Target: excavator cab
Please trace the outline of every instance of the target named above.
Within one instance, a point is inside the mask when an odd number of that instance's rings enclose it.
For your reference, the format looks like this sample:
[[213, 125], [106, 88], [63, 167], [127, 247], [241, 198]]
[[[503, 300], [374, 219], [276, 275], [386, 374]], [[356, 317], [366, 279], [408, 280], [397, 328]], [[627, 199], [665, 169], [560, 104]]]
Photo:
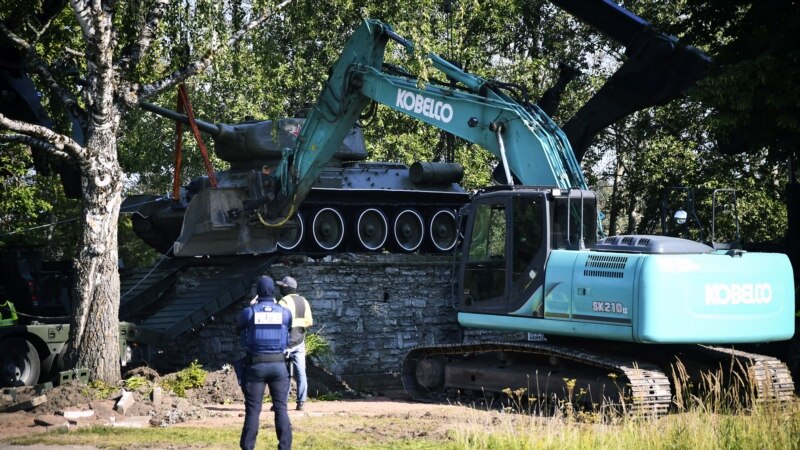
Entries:
[[593, 245], [596, 239], [596, 199], [592, 192], [577, 189], [567, 190], [513, 186], [504, 186], [483, 191], [474, 198], [469, 211], [460, 271], [461, 307], [463, 311], [503, 315], [543, 316], [542, 286], [544, 282], [547, 259], [552, 249], [576, 249]]

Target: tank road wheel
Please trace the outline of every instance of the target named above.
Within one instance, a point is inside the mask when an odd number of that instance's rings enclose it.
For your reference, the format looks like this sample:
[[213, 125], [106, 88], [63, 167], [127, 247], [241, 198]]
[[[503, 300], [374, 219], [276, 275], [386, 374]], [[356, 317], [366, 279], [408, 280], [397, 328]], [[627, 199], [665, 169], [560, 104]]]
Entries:
[[414, 210], [408, 209], [399, 213], [396, 217], [394, 224], [394, 236], [397, 243], [401, 249], [408, 252], [412, 252], [419, 248], [424, 236], [424, 223], [420, 214]]
[[280, 232], [277, 243], [278, 247], [287, 251], [296, 249], [302, 241], [304, 234], [304, 224], [302, 216], [298, 211], [294, 217]]
[[317, 212], [313, 219], [312, 228], [312, 233], [316, 244], [321, 248], [329, 251], [334, 249], [342, 243], [344, 236], [344, 220], [340, 212], [332, 208], [323, 208]]
[[455, 246], [457, 235], [457, 227], [455, 215], [450, 210], [440, 210], [433, 215], [430, 224], [430, 239], [436, 249], [443, 252], [451, 250]]
[[370, 208], [362, 212], [359, 216], [357, 222], [357, 234], [360, 244], [365, 248], [372, 251], [380, 249], [385, 243], [388, 236], [388, 224], [386, 216], [382, 211], [374, 208]]
[[32, 343], [24, 339], [16, 337], [10, 337], [0, 342], [0, 346], [3, 350], [0, 360], [0, 386], [34, 386], [38, 381], [40, 373], [40, 362], [38, 353]]

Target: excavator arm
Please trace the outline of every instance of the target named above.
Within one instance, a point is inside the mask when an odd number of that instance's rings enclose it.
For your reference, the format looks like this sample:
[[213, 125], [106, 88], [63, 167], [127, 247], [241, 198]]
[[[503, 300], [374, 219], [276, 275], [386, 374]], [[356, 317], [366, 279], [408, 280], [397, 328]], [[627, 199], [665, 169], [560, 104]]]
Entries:
[[387, 71], [383, 61], [387, 42], [392, 39], [413, 53], [413, 44], [395, 33], [390, 26], [375, 20], [366, 20], [352, 36], [332, 69], [323, 91], [307, 119], [294, 149], [286, 152], [276, 171], [281, 189], [277, 199], [284, 201], [281, 210], [290, 214], [308, 193], [314, 181], [341, 141], [372, 100], [467, 140], [488, 150], [507, 168], [505, 181], [509, 184], [525, 184], [548, 185], [565, 189], [576, 187], [586, 190], [586, 182], [566, 137], [554, 122], [536, 106], [520, 104], [490, 81], [463, 71], [435, 54], [427, 55], [432, 66], [460, 84], [457, 88], [421, 82], [415, 77], [407, 74], [398, 75]]

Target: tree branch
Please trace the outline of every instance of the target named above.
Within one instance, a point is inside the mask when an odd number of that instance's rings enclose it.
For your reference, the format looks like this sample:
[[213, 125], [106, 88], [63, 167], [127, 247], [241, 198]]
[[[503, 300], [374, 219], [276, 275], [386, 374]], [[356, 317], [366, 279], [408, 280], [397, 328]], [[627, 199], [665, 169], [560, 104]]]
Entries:
[[140, 29], [137, 41], [132, 47], [129, 52], [126, 52], [120, 59], [117, 65], [127, 74], [133, 72], [142, 58], [148, 51], [156, 34], [156, 30], [161, 19], [165, 13], [170, 0], [156, 0], [156, 4], [151, 8]]
[[293, 0], [285, 0], [275, 6], [274, 10], [266, 9], [262, 15], [248, 23], [240, 30], [232, 36], [228, 43], [231, 48], [246, 35], [251, 30], [259, 26], [273, 15], [274, 12], [282, 9]]
[[86, 57], [84, 53], [77, 50], [75, 50], [69, 47], [64, 47], [64, 52], [70, 55], [77, 57], [82, 57], [80, 58]]
[[81, 108], [73, 94], [62, 86], [52, 75], [46, 64], [37, 54], [34, 46], [8, 29], [1, 21], [0, 23], [0, 31], [18, 47], [27, 52], [28, 56], [28, 62], [36, 74], [38, 74], [49, 89], [60, 98], [67, 110], [75, 117], [82, 121], [85, 120], [86, 112]]
[[[25, 122], [10, 119], [0, 113], [0, 126], [15, 132], [29, 136], [43, 141], [51, 145], [54, 149], [54, 151], [63, 152], [74, 158], [81, 163], [85, 161], [86, 153], [85, 149], [79, 144], [70, 138], [64, 135], [55, 132], [46, 127]], [[43, 149], [48, 150], [44, 145]]]
[[19, 143], [43, 150], [57, 157], [67, 160], [71, 160], [71, 156], [69, 153], [60, 150], [52, 144], [48, 142], [31, 136], [20, 134], [0, 134], [0, 142], [15, 143]]
[[[217, 49], [218, 48], [212, 48], [201, 58], [190, 63], [182, 69], [174, 72], [168, 77], [157, 82], [142, 86], [134, 85], [130, 85], [125, 100], [127, 106], [132, 107], [138, 104], [139, 101], [144, 100], [157, 94], [163, 91], [171, 88], [190, 77], [201, 72], [210, 66]], [[244, 27], [232, 35], [228, 42], [229, 49], [233, 47], [252, 30], [261, 25], [277, 11], [281, 10], [293, 0], [284, 0], [272, 9], [266, 9], [261, 15], [247, 23]]]
[[77, 20], [83, 32], [85, 40], [88, 40], [94, 37], [95, 31], [91, 23], [92, 14], [87, 1], [85, 0], [69, 0], [75, 14]]

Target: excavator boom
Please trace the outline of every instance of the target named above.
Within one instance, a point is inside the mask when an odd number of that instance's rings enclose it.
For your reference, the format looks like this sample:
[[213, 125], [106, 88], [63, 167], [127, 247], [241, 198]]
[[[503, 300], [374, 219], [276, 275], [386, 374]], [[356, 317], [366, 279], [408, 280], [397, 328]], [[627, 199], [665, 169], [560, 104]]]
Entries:
[[414, 50], [413, 44], [393, 31], [390, 26], [376, 20], [366, 20], [352, 35], [334, 66], [322, 92], [303, 128], [296, 147], [281, 163], [276, 172], [282, 188], [281, 197], [285, 203], [294, 206], [282, 208], [291, 211], [305, 198], [315, 178], [347, 131], [353, 126], [364, 109], [373, 101], [430, 124], [489, 150], [508, 168], [505, 181], [509, 184], [544, 184], [566, 189], [575, 188], [586, 189], [586, 183], [566, 137], [556, 124], [535, 105], [522, 106], [490, 81], [463, 71], [434, 53], [427, 56], [434, 67], [461, 84], [457, 87], [420, 83], [416, 77], [391, 74], [384, 70], [383, 57], [389, 39], [401, 43], [409, 52]]

